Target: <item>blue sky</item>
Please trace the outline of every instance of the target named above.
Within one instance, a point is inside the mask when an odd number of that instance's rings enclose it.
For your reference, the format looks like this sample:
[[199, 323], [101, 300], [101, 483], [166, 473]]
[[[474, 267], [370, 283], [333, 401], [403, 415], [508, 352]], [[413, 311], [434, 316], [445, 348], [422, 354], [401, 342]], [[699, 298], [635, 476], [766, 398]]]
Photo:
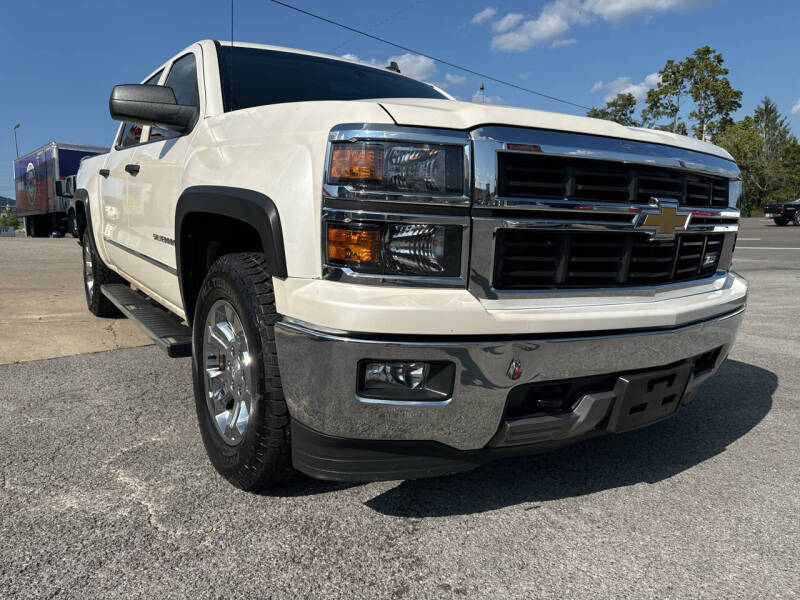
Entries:
[[[681, 59], [705, 43], [723, 53], [733, 85], [744, 92], [742, 116], [768, 94], [787, 116], [797, 106], [790, 120], [795, 132], [800, 134], [800, 80], [796, 38], [800, 12], [799, 0], [495, 0], [430, 1], [288, 0], [294, 4], [430, 54], [586, 106], [602, 105], [604, 97], [620, 90], [643, 94], [667, 59]], [[108, 117], [107, 98], [113, 84], [138, 81], [167, 58], [197, 39], [230, 37], [230, 0], [90, 1], [85, 0], [24, 2], [11, 0], [4, 5], [0, 31], [0, 78], [4, 83], [0, 97], [0, 195], [13, 196], [11, 165], [14, 155], [12, 127], [17, 121], [21, 154], [52, 140], [108, 145], [117, 125]], [[366, 61], [398, 60], [403, 71], [442, 85], [462, 99], [471, 100], [478, 88], [479, 78], [419, 58], [296, 13], [265, 0], [235, 0], [235, 38], [239, 39], [355, 56]], [[486, 81], [486, 100], [521, 106], [582, 114], [581, 110]]]

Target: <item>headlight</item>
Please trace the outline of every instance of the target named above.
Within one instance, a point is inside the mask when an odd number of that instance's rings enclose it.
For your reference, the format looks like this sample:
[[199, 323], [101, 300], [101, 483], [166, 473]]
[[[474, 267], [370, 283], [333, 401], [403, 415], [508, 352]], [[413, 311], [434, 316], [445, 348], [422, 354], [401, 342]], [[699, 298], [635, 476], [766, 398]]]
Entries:
[[463, 146], [397, 142], [336, 142], [331, 145], [330, 161], [327, 182], [334, 185], [344, 185], [371, 191], [430, 194], [453, 194], [460, 195], [464, 193], [464, 167]]
[[356, 272], [389, 275], [428, 275], [444, 277], [458, 277], [460, 272], [462, 227], [436, 224], [373, 223], [360, 221], [355, 223], [328, 222], [326, 234], [327, 246], [326, 265], [346, 267]]

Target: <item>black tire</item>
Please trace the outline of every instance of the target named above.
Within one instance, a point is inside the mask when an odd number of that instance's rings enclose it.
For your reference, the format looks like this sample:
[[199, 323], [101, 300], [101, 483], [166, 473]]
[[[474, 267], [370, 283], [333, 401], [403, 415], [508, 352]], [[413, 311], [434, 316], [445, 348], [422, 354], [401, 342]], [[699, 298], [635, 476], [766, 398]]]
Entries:
[[38, 216], [35, 224], [36, 226], [36, 232], [35, 237], [46, 238], [50, 237], [54, 230], [52, 216], [48, 214]]
[[68, 214], [68, 231], [73, 237], [77, 239], [79, 235], [76, 216], [74, 211], [71, 208]]
[[35, 215], [37, 216], [28, 217], [29, 221], [29, 227], [28, 232], [29, 236], [35, 238], [39, 238], [46, 237], [44, 224], [42, 215]]
[[[208, 456], [218, 472], [235, 486], [247, 490], [255, 490], [290, 481], [298, 475], [292, 467], [290, 447], [290, 421], [281, 383], [274, 332], [274, 325], [278, 318], [270, 276], [266, 268], [263, 253], [237, 253], [221, 256], [209, 269], [198, 295], [193, 321], [193, 383], [199, 427]], [[223, 438], [206, 401], [207, 394], [204, 341], [207, 320], [212, 307], [221, 300], [227, 302], [237, 313], [250, 351], [253, 355], [249, 420], [240, 440], [233, 446]]]
[[787, 225], [788, 222], [789, 221], [783, 218], [777, 218], [773, 220], [777, 226], [783, 226]]
[[[102, 284], [125, 283], [121, 277], [107, 267], [97, 254], [90, 238], [90, 233], [88, 229], [84, 231], [81, 244], [82, 248], [84, 289], [88, 308], [93, 315], [100, 317], [120, 317], [121, 314], [111, 301], [102, 294], [100, 288]], [[89, 272], [92, 276], [91, 285], [89, 285]], [[88, 259], [91, 264], [86, 264]]]

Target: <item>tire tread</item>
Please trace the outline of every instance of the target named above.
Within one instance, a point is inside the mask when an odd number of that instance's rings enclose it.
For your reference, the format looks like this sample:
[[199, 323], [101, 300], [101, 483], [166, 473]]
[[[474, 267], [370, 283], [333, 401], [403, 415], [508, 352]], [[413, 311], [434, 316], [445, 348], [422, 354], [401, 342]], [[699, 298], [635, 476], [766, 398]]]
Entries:
[[[255, 490], [290, 481], [298, 475], [292, 466], [290, 447], [290, 423], [282, 387], [274, 331], [274, 325], [279, 317], [275, 307], [271, 276], [267, 270], [265, 256], [259, 253], [248, 252], [222, 255], [210, 268], [200, 292], [200, 299], [211, 291], [211, 279], [217, 274], [223, 273], [235, 282], [236, 289], [244, 291], [241, 297], [246, 312], [253, 317], [259, 335], [264, 373], [264, 416], [253, 424], [258, 428], [250, 433], [255, 435], [255, 446], [245, 455], [239, 469], [221, 469], [212, 455], [212, 460], [223, 475], [236, 486], [248, 490]], [[195, 384], [201, 387], [201, 395], [205, 393], [199, 364]], [[204, 407], [205, 397], [197, 397], [198, 413]], [[204, 438], [209, 455], [214, 451]], [[204, 316], [194, 315], [197, 322], [204, 321]], [[242, 320], [249, 315], [241, 315]]]

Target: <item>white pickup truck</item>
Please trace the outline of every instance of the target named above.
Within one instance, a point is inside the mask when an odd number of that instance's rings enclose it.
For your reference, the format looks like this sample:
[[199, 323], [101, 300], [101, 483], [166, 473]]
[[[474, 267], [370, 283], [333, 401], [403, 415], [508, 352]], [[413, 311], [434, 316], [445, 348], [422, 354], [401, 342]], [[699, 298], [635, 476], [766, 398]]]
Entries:
[[232, 483], [248, 490], [285, 481], [298, 471], [334, 481], [414, 478], [463, 471], [497, 457], [543, 451], [603, 433], [628, 431], [671, 416], [718, 368], [732, 346], [745, 309], [748, 283], [730, 270], [739, 219], [740, 172], [729, 154], [717, 146], [681, 136], [581, 117], [455, 101], [435, 87], [387, 70], [315, 53], [260, 45], [201, 41], [174, 56], [137, 85], [115, 86], [110, 99], [111, 116], [122, 122], [110, 153], [85, 160], [78, 175], [76, 206], [83, 251], [86, 297], [91, 312], [102, 317], [121, 312], [137, 321], [170, 356], [191, 356], [199, 429], [212, 464]]

